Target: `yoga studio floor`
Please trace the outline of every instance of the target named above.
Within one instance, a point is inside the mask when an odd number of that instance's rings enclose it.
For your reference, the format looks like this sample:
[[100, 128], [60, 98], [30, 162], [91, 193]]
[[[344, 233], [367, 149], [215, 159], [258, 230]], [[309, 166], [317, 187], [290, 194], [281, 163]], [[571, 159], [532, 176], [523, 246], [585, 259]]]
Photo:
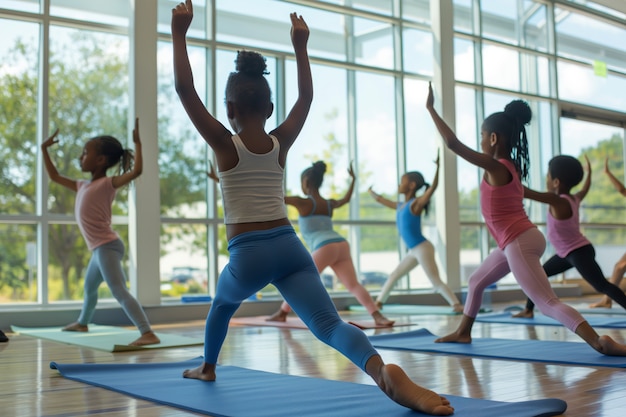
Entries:
[[[193, 416], [197, 414], [143, 400], [67, 379], [48, 367], [51, 361], [59, 363], [145, 363], [185, 361], [202, 355], [202, 346], [113, 353], [70, 345], [23, 335], [8, 334], [10, 342], [0, 344], [0, 416], [47, 416], [61, 417], [94, 415], [127, 417], [160, 416]], [[385, 361], [399, 363], [416, 382], [442, 393], [459, 396], [510, 402], [555, 398], [566, 400], [568, 408], [564, 416], [623, 417], [626, 409], [626, 369], [620, 368], [561, 365], [507, 360], [483, 359], [462, 356], [386, 350], [380, 351]], [[317, 341], [308, 330], [232, 325], [220, 356], [220, 364], [273, 372], [368, 384], [372, 384], [370, 379], [338, 353]], [[577, 342], [578, 337], [561, 327], [476, 323], [473, 334], [474, 338], [533, 339]], [[418, 315], [412, 316], [392, 315], [399, 322], [414, 324], [387, 330], [365, 330], [368, 335], [401, 332], [424, 328], [437, 335], [442, 335], [456, 328], [460, 316], [440, 315]], [[157, 333], [171, 333], [192, 337], [202, 337], [204, 320], [155, 326]], [[622, 343], [626, 343], [626, 329], [598, 329], [600, 334], [608, 334]], [[368, 319], [367, 314], [340, 312], [346, 320]], [[580, 299], [564, 299], [568, 304], [582, 306], [598, 297]], [[275, 416], [297, 415], [297, 412], [276, 410]], [[495, 312], [506, 306], [493, 305]], [[246, 400], [246, 392], [241, 392], [242, 401]]]

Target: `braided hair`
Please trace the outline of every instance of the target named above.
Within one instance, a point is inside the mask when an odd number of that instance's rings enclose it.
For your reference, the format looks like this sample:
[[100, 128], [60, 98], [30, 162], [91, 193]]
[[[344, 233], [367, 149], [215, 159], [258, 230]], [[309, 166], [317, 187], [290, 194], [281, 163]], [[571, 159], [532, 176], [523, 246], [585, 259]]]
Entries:
[[522, 180], [527, 180], [529, 173], [530, 159], [529, 161], [528, 141], [525, 127], [530, 121], [532, 117], [532, 112], [527, 102], [520, 100], [514, 100], [505, 106], [504, 111], [494, 113], [487, 117], [483, 123], [483, 129], [490, 133], [496, 133], [502, 138], [506, 140], [504, 143], [509, 151], [512, 160]]
[[[424, 187], [429, 188], [431, 184], [426, 183], [424, 177], [420, 172], [416, 171], [410, 171], [404, 174], [410, 182], [414, 182], [416, 184], [414, 192], [415, 193]], [[426, 216], [428, 213], [428, 209], [431, 201], [428, 201], [423, 209]]]

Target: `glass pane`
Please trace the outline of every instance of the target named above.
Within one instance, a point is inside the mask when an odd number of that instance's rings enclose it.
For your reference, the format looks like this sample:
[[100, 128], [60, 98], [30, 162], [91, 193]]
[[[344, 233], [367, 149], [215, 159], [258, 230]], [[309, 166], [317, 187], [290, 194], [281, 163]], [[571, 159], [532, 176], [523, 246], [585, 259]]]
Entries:
[[67, 0], [50, 0], [50, 15], [55, 16], [86, 21], [127, 27], [129, 24], [129, 19], [131, 11], [130, 6], [131, 1], [125, 0], [109, 0], [105, 2], [99, 1]]
[[217, 0], [217, 41], [245, 45], [247, 49], [261, 48], [289, 52], [293, 51], [290, 35], [291, 22], [289, 17], [290, 13], [295, 12], [303, 16], [308, 25], [311, 32], [308, 45], [309, 55], [345, 60], [346, 56], [345, 45], [345, 20], [343, 15], [339, 14], [302, 6], [295, 7], [291, 4], [267, 0], [260, 0], [252, 2], [245, 0]]
[[352, 38], [355, 54], [354, 61], [360, 64], [383, 68], [394, 69], [394, 53], [392, 32], [391, 25], [385, 22], [381, 22], [362, 18], [354, 18], [354, 33]]
[[38, 90], [39, 80], [38, 66], [39, 44], [39, 24], [0, 19], [0, 24], [3, 28], [3, 40], [0, 44], [0, 116], [0, 173], [2, 180], [0, 184], [0, 214], [21, 214], [34, 213], [36, 206], [36, 182], [38, 146], [37, 139]]
[[[89, 179], [91, 175], [80, 171], [79, 160], [85, 142], [92, 137], [105, 134], [118, 138], [124, 147], [128, 147], [127, 123], [129, 82], [128, 77], [128, 37], [53, 26], [50, 31], [50, 132], [59, 129], [58, 143], [49, 149], [50, 155], [60, 174], [73, 179]], [[51, 212], [62, 214], [73, 214], [74, 192], [55, 183], [50, 183], [50, 195], [48, 199], [48, 207]], [[123, 213], [127, 210], [123, 204], [114, 207], [116, 213]]]
[[[207, 171], [207, 158], [209, 148], [190, 121], [175, 91], [174, 84], [171, 42], [161, 42], [158, 48], [158, 81], [159, 169], [161, 213], [166, 217], [204, 218], [207, 214], [207, 185], [208, 177], [202, 174]], [[206, 97], [206, 64], [204, 48], [189, 46], [188, 50], [196, 88], [200, 97]], [[223, 99], [217, 103], [223, 108]]]
[[431, 20], [430, 11], [430, 0], [402, 0], [402, 18], [408, 20], [428, 25], [430, 25]]
[[379, 14], [388, 15], [392, 15], [393, 0], [352, 0], [348, 2], [343, 2], [344, 4], [348, 3], [351, 8], [369, 11]]
[[458, 81], [475, 82], [474, 46], [473, 42], [465, 39], [455, 38], [454, 41], [455, 55], [454, 59], [455, 79]]
[[523, 46], [530, 48], [539, 50], [544, 52], [548, 50], [548, 40], [549, 38], [547, 20], [547, 10], [546, 6], [536, 2], [526, 0], [524, 3], [525, 12], [524, 10], [523, 31]]
[[0, 241], [0, 283], [0, 299], [2, 304], [36, 302], [38, 293], [37, 268], [38, 263], [37, 248], [37, 225], [7, 224], [0, 224], [0, 235], [3, 237]]
[[[435, 173], [435, 166], [434, 162], [437, 156], [438, 151], [442, 145], [442, 141], [431, 118], [426, 109], [425, 104], [425, 98], [428, 94], [428, 83], [424, 81], [405, 79], [404, 88], [406, 93], [404, 96], [405, 101], [406, 157], [406, 171], [420, 171], [427, 183], [432, 183], [432, 179]], [[434, 217], [434, 210], [431, 210], [430, 217]], [[430, 203], [435, 203], [433, 198]], [[440, 171], [440, 175], [444, 174]]]
[[561, 137], [568, 139], [562, 141], [562, 153], [574, 156], [584, 162], [583, 155], [587, 155], [591, 163], [593, 178], [592, 186], [583, 203], [583, 210], [581, 210], [581, 222], [600, 223], [623, 223], [624, 203], [624, 198], [614, 187], [611, 183], [608, 176], [603, 174], [606, 160], [608, 161], [609, 169], [620, 181], [624, 182], [624, 129], [617, 127], [568, 118], [561, 118]]
[[[347, 99], [346, 70], [337, 68], [318, 65], [312, 65], [313, 80], [324, 80], [314, 85], [315, 95], [307, 120], [298, 138], [289, 151], [290, 156], [287, 161], [286, 182], [288, 195], [302, 195], [300, 177], [303, 170], [309, 167], [315, 161], [322, 160], [328, 165], [321, 191], [322, 195], [328, 198], [336, 198], [339, 194], [344, 195], [349, 179], [347, 171], [350, 160], [348, 149], [347, 114]], [[294, 61], [287, 61], [286, 82], [287, 103], [294, 103], [297, 96], [297, 75]], [[347, 205], [335, 213], [335, 218], [347, 218], [348, 207]], [[361, 167], [353, 167], [357, 173], [357, 185], [362, 184], [365, 179], [357, 169]], [[356, 197], [356, 189], [352, 197]], [[291, 110], [289, 104], [286, 110]]]
[[208, 289], [207, 229], [207, 225], [197, 224], [163, 224], [161, 235], [161, 255], [160, 260], [161, 282], [161, 295], [167, 297], [177, 297], [183, 294], [192, 294], [207, 293]]
[[486, 85], [516, 91], [520, 89], [519, 62], [519, 54], [516, 50], [509, 49], [494, 45], [484, 44], [482, 52], [483, 63], [482, 61], [484, 84]]
[[[392, 200], [397, 198], [398, 171], [397, 164], [396, 139], [396, 121], [394, 109], [394, 81], [391, 77], [361, 72], [357, 72], [356, 78], [357, 142], [357, 153], [359, 157], [360, 181], [364, 179], [363, 174], [369, 179], [366, 184], [373, 187], [376, 192]], [[394, 220], [396, 212], [377, 203], [369, 196], [361, 202], [361, 217], [379, 220]], [[374, 85], [378, 88], [370, 88]]]
[[596, 60], [605, 64], [609, 68], [613, 68], [620, 71], [626, 71], [626, 34], [626, 28], [611, 24], [572, 12], [556, 8], [555, 13], [558, 17], [556, 26], [557, 38], [557, 49], [559, 56], [567, 57], [593, 64]]
[[472, 0], [453, 0], [454, 14], [454, 30], [465, 33], [473, 33], [473, 4]]
[[562, 61], [558, 61], [557, 65], [559, 98], [564, 100], [582, 103], [588, 105], [619, 111], [626, 109], [626, 96], [623, 94], [618, 94], [615, 92], [626, 91], [626, 77], [608, 74], [604, 76], [596, 74], [591, 66], [583, 66]]
[[[457, 187], [459, 191], [460, 222], [482, 222], [478, 194], [478, 189], [481, 178], [479, 170], [476, 166], [464, 160], [463, 158], [457, 157]], [[479, 135], [476, 117], [476, 94], [475, 90], [462, 87], [455, 87], [455, 94], [456, 122], [456, 134], [462, 142], [473, 149], [478, 150]]]
[[548, 59], [544, 57], [527, 54], [520, 54], [522, 73], [522, 87], [521, 91], [533, 94], [537, 94], [546, 96], [550, 96], [550, 81]]
[[[208, 14], [206, 0], [194, 0], [193, 3], [194, 14], [192, 22], [188, 31], [188, 36], [192, 38], [198, 38], [203, 39], [210, 38], [212, 31], [209, 25], [211, 21]], [[171, 34], [171, 25], [172, 9], [182, 1], [178, 0], [158, 0], [157, 18], [158, 20], [157, 29], [159, 33]]]
[[[360, 249], [358, 257], [360, 276], [360, 280], [368, 290], [379, 290], [382, 286], [390, 273], [397, 265], [400, 259], [399, 254], [399, 237], [395, 225], [395, 218], [392, 224], [388, 225], [372, 225], [355, 227], [359, 237], [359, 245]], [[407, 290], [409, 284], [407, 278], [401, 278], [394, 287], [394, 291], [403, 290]], [[387, 211], [391, 212], [395, 214], [395, 210], [387, 209]]]
[[[20, 11], [37, 13], [40, 12], [40, 7], [41, 0], [3, 0], [0, 7], [7, 9], [19, 10]], [[8, 31], [5, 33], [13, 33]], [[7, 28], [4, 26], [3, 24], [3, 28]]]
[[405, 29], [403, 32], [403, 62], [405, 71], [419, 73], [425, 75], [432, 76], [434, 67], [433, 58], [433, 52], [432, 33], [424, 31], [411, 29]]
[[518, 27], [517, 0], [481, 0], [482, 34], [485, 38], [489, 38], [500, 41], [513, 44], [518, 44]]
[[[613, 226], [609, 227], [599, 227], [591, 225], [587, 226], [583, 225], [581, 231], [593, 244], [596, 254], [595, 259], [606, 277], [610, 277], [614, 267], [624, 254], [624, 243], [626, 240], [626, 228]], [[612, 206], [613, 210], [606, 209], [605, 213], [608, 219], [614, 220], [624, 218], [624, 211], [623, 196], [617, 195], [622, 200], [617, 208]], [[580, 278], [580, 273], [574, 268], [565, 273], [565, 277]], [[589, 211], [589, 207], [585, 207], [581, 212], [584, 218]], [[594, 218], [601, 213], [591, 213]], [[590, 221], [581, 217], [581, 221]], [[592, 203], [585, 203], [586, 206]], [[595, 181], [592, 189], [595, 187]], [[611, 194], [613, 197], [616, 193]]]

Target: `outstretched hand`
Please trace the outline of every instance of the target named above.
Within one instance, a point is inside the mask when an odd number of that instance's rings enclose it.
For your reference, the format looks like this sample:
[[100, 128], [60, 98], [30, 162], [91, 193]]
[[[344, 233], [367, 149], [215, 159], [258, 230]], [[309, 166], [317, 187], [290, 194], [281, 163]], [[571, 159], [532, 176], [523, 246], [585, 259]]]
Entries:
[[610, 174], [609, 164], [609, 160], [608, 156], [605, 160], [604, 168], [604, 172], [608, 174]]
[[591, 173], [591, 165], [588, 157], [587, 154], [582, 155], [584, 156], [586, 162], [585, 165], [585, 170], [589, 173]]
[[437, 166], [438, 168], [440, 164], [440, 151], [438, 148], [437, 153], [437, 155], [435, 160], [434, 162]]
[[217, 183], [219, 183], [219, 178], [211, 161], [209, 161], [210, 170], [206, 172], [208, 177]]
[[429, 82], [428, 93], [428, 95], [426, 103], [426, 107], [427, 109], [431, 109], [434, 108], [434, 95], [433, 91], [432, 84], [433, 83]]
[[291, 36], [292, 42], [294, 49], [305, 48], [309, 37], [309, 30], [308, 26], [304, 20], [302, 16], [299, 16], [295, 13], [291, 13], [290, 16], [292, 25], [291, 30]]
[[141, 144], [139, 132], [139, 128], [138, 119], [137, 117], [135, 120], [135, 126], [133, 130], [133, 142], [135, 145], [140, 144]]
[[41, 144], [41, 148], [44, 149], [46, 149], [51, 146], [59, 142], [58, 141], [56, 138], [59, 132], [59, 131], [58, 127], [53, 134], [45, 141]]
[[352, 165], [352, 161], [351, 161], [348, 169], [348, 173], [350, 177], [354, 180], [355, 176], [354, 170]]
[[179, 3], [176, 7], [172, 9], [172, 16], [171, 27], [172, 33], [177, 33], [183, 35], [187, 33], [188, 28], [189, 28], [193, 18], [193, 6], [191, 0], [185, 0], [184, 2]]

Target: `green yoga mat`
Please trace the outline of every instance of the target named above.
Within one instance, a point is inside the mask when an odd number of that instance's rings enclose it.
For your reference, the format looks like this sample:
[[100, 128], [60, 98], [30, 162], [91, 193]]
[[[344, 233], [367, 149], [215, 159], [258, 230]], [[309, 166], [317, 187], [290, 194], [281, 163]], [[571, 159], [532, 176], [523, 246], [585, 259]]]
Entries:
[[140, 346], [132, 346], [128, 345], [139, 337], [139, 332], [135, 329], [131, 330], [120, 327], [97, 325], [89, 324], [89, 332], [66, 332], [57, 327], [29, 328], [15, 326], [11, 326], [13, 332], [43, 339], [110, 352], [118, 352], [131, 351], [200, 345], [204, 343], [203, 339], [194, 338], [166, 333], [156, 333], [162, 343], [152, 345]]
[[[459, 315], [462, 313], [457, 313], [453, 311], [452, 306], [426, 305], [413, 305], [391, 304], [385, 304], [381, 311], [384, 314], [391, 314], [426, 315], [430, 314], [437, 315]], [[348, 310], [358, 312], [362, 312], [366, 311], [364, 307], [359, 305], [348, 306]], [[491, 311], [490, 309], [481, 309], [481, 312], [486, 312]]]

